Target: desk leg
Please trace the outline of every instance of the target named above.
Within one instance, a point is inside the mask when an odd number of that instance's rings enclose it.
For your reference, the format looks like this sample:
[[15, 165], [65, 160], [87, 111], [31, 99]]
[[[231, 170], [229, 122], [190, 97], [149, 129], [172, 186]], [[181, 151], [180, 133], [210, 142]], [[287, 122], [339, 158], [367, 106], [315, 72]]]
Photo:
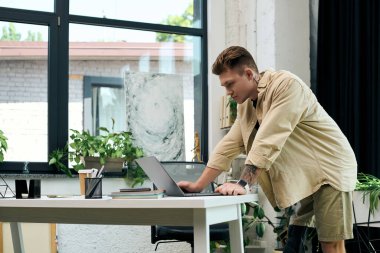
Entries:
[[194, 253], [210, 253], [210, 246], [209, 229], [209, 225], [206, 216], [206, 210], [204, 209], [194, 209]]
[[243, 236], [242, 229], [241, 212], [241, 208], [239, 203], [236, 207], [238, 215], [237, 214], [238, 219], [237, 220], [233, 220], [229, 222], [229, 232], [231, 248], [231, 252], [239, 252], [243, 253], [244, 252], [243, 245]]
[[24, 246], [23, 248], [22, 235], [21, 224], [19, 223], [14, 222], [10, 222], [10, 226], [11, 230], [12, 239], [14, 251], [14, 253], [25, 253]]

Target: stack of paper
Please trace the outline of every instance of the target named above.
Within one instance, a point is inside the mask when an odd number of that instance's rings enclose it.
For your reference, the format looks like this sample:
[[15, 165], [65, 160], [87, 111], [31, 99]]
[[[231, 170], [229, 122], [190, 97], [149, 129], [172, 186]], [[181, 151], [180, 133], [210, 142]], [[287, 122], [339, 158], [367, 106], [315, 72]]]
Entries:
[[156, 199], [164, 197], [164, 190], [158, 189], [159, 190], [140, 191], [120, 192], [113, 192], [109, 195], [114, 199]]

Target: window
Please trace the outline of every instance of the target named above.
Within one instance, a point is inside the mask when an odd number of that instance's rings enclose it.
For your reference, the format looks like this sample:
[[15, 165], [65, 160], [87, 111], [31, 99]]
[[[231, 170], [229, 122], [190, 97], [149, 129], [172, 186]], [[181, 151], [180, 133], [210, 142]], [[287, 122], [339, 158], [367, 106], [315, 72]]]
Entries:
[[[84, 76], [83, 82], [84, 86], [84, 96], [83, 105], [84, 111], [83, 115], [84, 119], [84, 124], [83, 128], [90, 131], [91, 134], [99, 134], [99, 127], [105, 127], [108, 129], [116, 131], [124, 131], [126, 128], [126, 115], [125, 94], [123, 86], [123, 79], [121, 78], [106, 77]], [[81, 117], [78, 114], [79, 110], [73, 110], [69, 112], [74, 115], [70, 118]], [[73, 120], [69, 120], [70, 126]]]
[[[75, 129], [89, 129], [93, 134], [100, 127], [111, 129], [113, 118], [116, 128], [131, 131], [136, 139], [136, 144], [144, 149], [148, 155], [155, 155], [161, 160], [191, 160], [193, 157], [195, 122], [201, 123], [201, 111], [195, 113], [194, 102], [196, 92], [201, 86], [193, 85], [200, 74], [200, 39], [194, 36], [185, 36], [178, 42], [158, 42], [159, 35], [168, 37], [173, 34], [168, 34], [134, 30], [74, 24], [70, 26], [70, 42], [69, 69], [71, 77], [84, 77], [82, 81], [69, 78], [70, 89], [69, 94], [70, 99], [69, 108], [69, 127]], [[78, 109], [83, 108], [82, 102], [82, 95], [77, 92], [82, 90], [85, 84], [85, 104], [90, 105], [83, 113]], [[86, 89], [86, 79], [86, 75], [91, 75], [92, 91]], [[84, 126], [77, 124], [84, 120]], [[98, 31], [92, 33], [87, 31]], [[196, 114], [200, 117], [195, 118]]]
[[[0, 59], [1, 71], [6, 73], [0, 75], [0, 110], [5, 111], [7, 116], [0, 119], [8, 122], [0, 127], [9, 139], [9, 150], [5, 156], [5, 162], [0, 165], [0, 171], [22, 171], [25, 161], [29, 161], [29, 171], [34, 172], [55, 172], [47, 164], [49, 152], [67, 144], [70, 128], [78, 130], [89, 129], [95, 133], [99, 127], [112, 128], [112, 119], [115, 120], [115, 131], [127, 129], [133, 133], [148, 154], [155, 155], [164, 160], [191, 160], [193, 156], [194, 136], [197, 132], [200, 136], [203, 159], [207, 161], [207, 118], [206, 53], [206, 24], [201, 21], [206, 20], [206, 1], [193, 0], [175, 1], [166, 0], [142, 1], [138, 3], [130, 1], [100, 1], [69, 1], [56, 1], [54, 9], [48, 4], [43, 8], [37, 4], [33, 6], [28, 2], [22, 8], [9, 1], [0, 1], [0, 26], [7, 28], [0, 30], [0, 48], [2, 52]], [[156, 8], [155, 15], [147, 15], [145, 6], [153, 6], [158, 3], [169, 5], [174, 8]], [[24, 51], [17, 60], [2, 53], [17, 49]], [[10, 113], [11, 101], [20, 99], [17, 113]], [[18, 39], [12, 42], [5, 40], [10, 37]], [[15, 43], [10, 47], [6, 47], [6, 43]], [[7, 94], [14, 94], [10, 99]], [[88, 8], [81, 8], [84, 4]]]
[[47, 108], [47, 79], [48, 81], [47, 72], [48, 67], [47, 62], [48, 51], [47, 42], [48, 27], [26, 24], [6, 22], [0, 22], [0, 26], [3, 32], [1, 37], [0, 44], [1, 53], [0, 60], [0, 125], [8, 139], [8, 144], [9, 148], [6, 154], [7, 161], [47, 162]]
[[0, 0], [0, 7], [4, 7], [22, 9], [30, 10], [43, 11], [53, 12], [54, 10], [54, 0], [32, 0], [34, 1], [26, 0], [16, 0], [18, 1], [12, 0]]
[[[174, 25], [188, 27], [201, 28], [201, 23], [199, 22], [200, 12], [200, 8], [199, 1], [187, 0], [141, 0], [137, 2], [134, 0], [111, 0], [107, 1], [101, 0], [77, 0], [73, 1], [70, 1], [70, 14], [81, 15], [110, 19], [125, 20], [159, 24]], [[96, 4], [97, 8], [87, 8], [91, 6]], [[163, 6], [170, 6], [170, 8], [163, 8]], [[83, 10], [87, 10], [84, 14]]]

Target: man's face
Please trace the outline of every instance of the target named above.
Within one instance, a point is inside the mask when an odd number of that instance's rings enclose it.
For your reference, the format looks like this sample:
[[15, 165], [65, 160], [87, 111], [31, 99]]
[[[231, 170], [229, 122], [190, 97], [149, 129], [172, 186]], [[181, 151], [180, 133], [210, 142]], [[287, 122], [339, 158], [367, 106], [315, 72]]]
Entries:
[[254, 73], [250, 68], [245, 68], [241, 75], [237, 70], [233, 69], [229, 69], [218, 76], [220, 80], [222, 86], [226, 89], [226, 94], [231, 96], [238, 104], [242, 104], [249, 98], [253, 100], [257, 99], [257, 83], [254, 77]]

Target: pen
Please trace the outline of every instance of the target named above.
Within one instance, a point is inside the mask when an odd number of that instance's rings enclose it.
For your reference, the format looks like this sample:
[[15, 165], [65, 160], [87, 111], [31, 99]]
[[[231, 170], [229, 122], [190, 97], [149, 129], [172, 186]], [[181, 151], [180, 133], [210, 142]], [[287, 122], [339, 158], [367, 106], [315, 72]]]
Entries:
[[102, 177], [102, 173], [104, 168], [104, 166], [103, 164], [100, 170], [99, 170], [96, 176], [98, 178]]

